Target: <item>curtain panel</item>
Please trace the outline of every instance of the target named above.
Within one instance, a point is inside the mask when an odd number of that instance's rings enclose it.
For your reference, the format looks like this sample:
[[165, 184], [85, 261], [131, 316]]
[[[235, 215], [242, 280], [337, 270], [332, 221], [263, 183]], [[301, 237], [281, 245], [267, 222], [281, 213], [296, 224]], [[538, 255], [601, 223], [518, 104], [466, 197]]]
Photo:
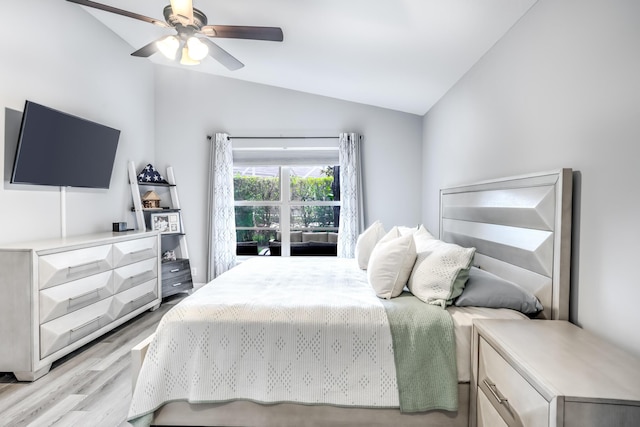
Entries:
[[211, 149], [209, 175], [209, 235], [208, 282], [236, 265], [236, 241], [234, 195], [233, 172], [233, 155], [231, 138], [225, 133], [216, 133]]
[[339, 139], [339, 149], [341, 205], [338, 243], [337, 250], [338, 257], [351, 258], [355, 257], [355, 248], [357, 239], [362, 230], [363, 218], [364, 211], [363, 206], [362, 183], [360, 151], [360, 135], [356, 133], [341, 133]]

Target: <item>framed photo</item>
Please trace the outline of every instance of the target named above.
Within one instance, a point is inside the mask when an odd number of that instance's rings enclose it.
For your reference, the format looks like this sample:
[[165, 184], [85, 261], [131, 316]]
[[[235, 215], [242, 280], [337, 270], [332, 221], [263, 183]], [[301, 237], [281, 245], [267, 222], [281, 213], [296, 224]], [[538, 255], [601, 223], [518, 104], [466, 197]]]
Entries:
[[152, 231], [158, 231], [163, 234], [181, 233], [181, 229], [180, 212], [169, 212], [167, 213], [151, 213], [150, 219], [151, 227]]

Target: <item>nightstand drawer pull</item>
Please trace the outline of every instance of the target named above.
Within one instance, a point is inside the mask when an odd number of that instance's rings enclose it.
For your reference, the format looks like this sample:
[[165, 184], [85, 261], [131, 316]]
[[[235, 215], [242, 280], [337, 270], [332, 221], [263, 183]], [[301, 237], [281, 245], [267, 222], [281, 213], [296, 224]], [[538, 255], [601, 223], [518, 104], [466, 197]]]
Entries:
[[498, 391], [497, 386], [493, 383], [488, 380], [489, 379], [484, 379], [483, 382], [490, 392], [494, 397], [499, 404], [504, 404], [508, 405], [508, 399], [502, 397]]
[[170, 286], [174, 287], [177, 287], [182, 285], [182, 282], [180, 282], [178, 283], [173, 284]]
[[180, 270], [181, 269], [178, 268], [170, 270], [171, 273], [179, 272]]

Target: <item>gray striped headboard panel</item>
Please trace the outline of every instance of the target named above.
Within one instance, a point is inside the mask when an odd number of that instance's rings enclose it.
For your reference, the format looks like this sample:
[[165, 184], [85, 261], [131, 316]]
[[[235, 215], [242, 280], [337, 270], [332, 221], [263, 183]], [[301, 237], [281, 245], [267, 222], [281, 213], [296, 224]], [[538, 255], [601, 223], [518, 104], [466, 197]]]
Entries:
[[557, 171], [507, 178], [448, 188], [441, 190], [440, 221], [440, 239], [476, 249], [474, 265], [517, 283], [535, 294], [545, 307], [541, 318], [568, 320], [569, 303], [571, 242], [572, 182], [571, 168]]

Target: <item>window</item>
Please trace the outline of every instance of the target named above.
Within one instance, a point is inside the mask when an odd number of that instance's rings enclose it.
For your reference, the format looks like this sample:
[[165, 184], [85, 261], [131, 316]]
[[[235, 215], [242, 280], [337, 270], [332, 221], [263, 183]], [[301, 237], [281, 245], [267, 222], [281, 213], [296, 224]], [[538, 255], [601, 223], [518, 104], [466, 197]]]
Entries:
[[[339, 221], [340, 205], [339, 166], [252, 166], [234, 166], [234, 191], [237, 243], [237, 255], [327, 255], [335, 251]], [[291, 233], [281, 233], [286, 229]]]

